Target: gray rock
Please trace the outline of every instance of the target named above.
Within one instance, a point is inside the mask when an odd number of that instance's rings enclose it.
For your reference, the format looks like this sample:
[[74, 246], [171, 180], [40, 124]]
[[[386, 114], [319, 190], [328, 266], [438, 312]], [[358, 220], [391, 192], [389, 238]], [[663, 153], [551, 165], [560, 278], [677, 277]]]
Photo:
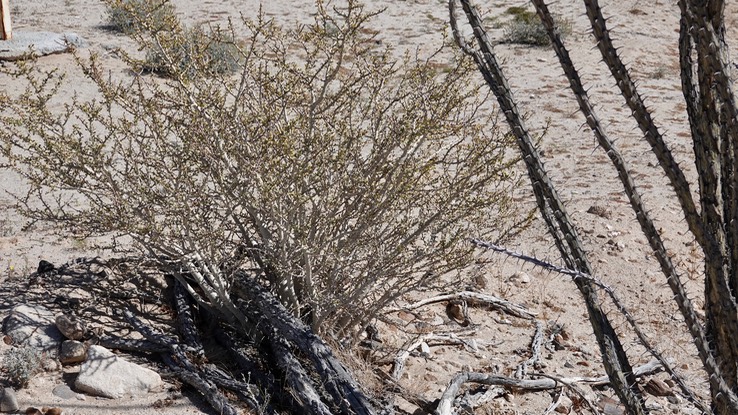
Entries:
[[7, 335], [11, 337], [14, 344], [30, 346], [51, 356], [56, 356], [58, 348], [63, 339], [63, 335], [57, 328], [54, 321], [54, 314], [49, 310], [42, 306], [18, 305], [11, 310], [5, 324], [5, 330]]
[[67, 52], [75, 47], [82, 47], [86, 46], [86, 42], [76, 34], [72, 33], [62, 34], [47, 32], [35, 32], [13, 31], [13, 39], [0, 42], [0, 60], [16, 60], [24, 58], [29, 53], [35, 56], [40, 56]]
[[119, 398], [127, 396], [139, 396], [145, 394], [162, 385], [161, 377], [154, 371], [124, 360], [105, 348], [97, 345], [89, 346], [87, 354], [87, 360], [83, 363], [78, 377], [75, 382], [75, 388], [83, 392], [98, 396], [113, 398]]
[[71, 364], [83, 362], [85, 360], [87, 352], [87, 348], [84, 343], [74, 340], [67, 340], [62, 343], [61, 348], [59, 355], [59, 361], [63, 364]]
[[62, 314], [57, 316], [55, 320], [56, 325], [60, 332], [67, 338], [71, 340], [79, 340], [83, 339], [87, 330], [83, 322], [77, 319], [75, 316]]
[[18, 410], [19, 406], [15, 395], [15, 391], [11, 388], [4, 388], [0, 390], [0, 412], [14, 412]]
[[52, 394], [59, 397], [63, 399], [71, 399], [76, 398], [77, 394], [66, 384], [56, 386], [52, 391]]

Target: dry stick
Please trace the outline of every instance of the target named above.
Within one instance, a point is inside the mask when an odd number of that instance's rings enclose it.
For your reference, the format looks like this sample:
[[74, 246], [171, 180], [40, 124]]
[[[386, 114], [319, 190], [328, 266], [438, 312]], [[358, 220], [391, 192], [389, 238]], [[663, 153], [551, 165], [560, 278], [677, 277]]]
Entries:
[[518, 365], [515, 371], [515, 378], [522, 379], [527, 375], [528, 366], [534, 366], [540, 359], [540, 350], [544, 340], [543, 331], [543, 324], [539, 321], [537, 321], [534, 335], [531, 344], [531, 357]]
[[[615, 146], [605, 133], [591, 104], [587, 93], [563, 43], [554, 26], [554, 21], [543, 0], [534, 0], [533, 2], [542, 21], [548, 32], [553, 46], [583, 113], [599, 144], [606, 152], [616, 169], [638, 220], [658, 260], [677, 301], [678, 306], [687, 324], [688, 328], [713, 385], [728, 394], [732, 393], [721, 377], [704, 332], [682, 282], [648, 213], [636, 188], [625, 161]], [[635, 84], [630, 80], [627, 70], [620, 61], [612, 45], [601, 14], [597, 17], [590, 17], [600, 40], [600, 48], [633, 111], [662, 167], [666, 170], [678, 169], [670, 172], [670, 179], [680, 200], [691, 230], [699, 240], [703, 230], [699, 217], [695, 210], [688, 184], [675, 162], [635, 89]], [[692, 393], [686, 393], [686, 386], [677, 378], [688, 397], [695, 397]], [[704, 405], [695, 401], [696, 405], [704, 411]], [[678, 189], [686, 189], [686, 194], [682, 194]], [[588, 13], [593, 13], [592, 7], [588, 6]], [[642, 341], [646, 340], [645, 336], [638, 334]], [[715, 245], [713, 241], [705, 245]], [[595, 12], [599, 13], [598, 5]], [[641, 331], [634, 326], [634, 330]]]
[[[471, 4], [469, 0], [460, 0], [468, 20], [474, 31], [479, 51], [474, 51], [468, 47], [464, 39], [459, 32], [455, 16], [456, 0], [449, 0], [449, 14], [455, 40], [462, 50], [474, 59], [490, 88], [496, 96], [501, 109], [514, 134], [526, 165], [538, 206], [550, 233], [567, 266], [591, 274], [591, 267], [579, 236], [567, 211], [547, 173], [537, 150], [519, 112], [506, 79], [497, 61], [478, 12]], [[632, 375], [632, 368], [618, 336], [604, 311], [600, 305], [594, 285], [584, 280], [574, 280], [577, 287], [584, 298], [590, 322], [599, 346], [605, 369], [612, 381], [613, 386], [620, 399], [632, 414], [642, 415], [646, 413], [643, 399]]]
[[520, 318], [529, 319], [534, 319], [537, 313], [532, 311], [527, 310], [524, 306], [510, 302], [492, 295], [484, 294], [471, 291], [463, 291], [458, 293], [441, 295], [425, 299], [406, 306], [386, 310], [389, 312], [396, 312], [406, 310], [413, 310], [430, 304], [457, 299], [461, 299], [466, 301], [472, 305], [481, 305], [500, 310], [504, 312]]
[[588, 279], [594, 284], [603, 289], [609, 296], [617, 308], [631, 326], [642, 344], [663, 367], [677, 383], [685, 396], [691, 402], [704, 413], [709, 413], [708, 407], [700, 400], [696, 396], [686, 384], [682, 377], [676, 373], [672, 366], [650, 342], [645, 334], [643, 333], [635, 319], [630, 313], [611, 287], [593, 276], [576, 271], [554, 265], [534, 257], [508, 250], [503, 247], [487, 242], [480, 241], [475, 239], [471, 242], [480, 247], [492, 250], [524, 261], [547, 270], [570, 276], [575, 279], [579, 278]]
[[[461, 372], [454, 377], [447, 388], [442, 395], [438, 405], [437, 414], [442, 415], [451, 414], [452, 410], [453, 402], [461, 386], [465, 383], [470, 382], [488, 385], [502, 386], [510, 388], [532, 391], [539, 391], [559, 388], [562, 384], [567, 385], [577, 383], [583, 383], [595, 386], [602, 386], [610, 383], [610, 379], [607, 375], [595, 378], [588, 377], [556, 378], [546, 376], [544, 379], [518, 379], [504, 376], [473, 372]], [[663, 368], [659, 362], [653, 361], [634, 369], [633, 373], [634, 377], [646, 375], [659, 371]]]

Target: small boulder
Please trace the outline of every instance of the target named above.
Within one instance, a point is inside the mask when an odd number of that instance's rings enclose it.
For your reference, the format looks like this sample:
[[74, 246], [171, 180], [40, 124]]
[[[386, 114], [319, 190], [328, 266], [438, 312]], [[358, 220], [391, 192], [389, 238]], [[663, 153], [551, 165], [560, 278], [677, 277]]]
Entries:
[[84, 338], [87, 331], [86, 327], [83, 322], [72, 315], [63, 314], [56, 317], [55, 322], [58, 329], [65, 337], [71, 340], [80, 340]]
[[87, 348], [84, 343], [74, 340], [67, 340], [62, 343], [61, 348], [59, 355], [59, 361], [63, 364], [73, 364], [81, 362], [85, 360], [87, 352]]
[[45, 307], [36, 305], [32, 306], [23, 304], [14, 307], [10, 312], [5, 323], [5, 332], [12, 340], [13, 344], [30, 346], [40, 351], [46, 352], [54, 356], [63, 339], [62, 333], [57, 329], [53, 313]]
[[0, 390], [0, 412], [16, 412], [19, 408], [15, 392], [12, 388], [4, 388]]
[[101, 346], [93, 345], [88, 348], [86, 361], [82, 364], [79, 375], [75, 382], [75, 388], [80, 391], [94, 395], [116, 399], [127, 396], [140, 396], [162, 385], [161, 377], [155, 372], [151, 370], [127, 361], [117, 356], [107, 349]]

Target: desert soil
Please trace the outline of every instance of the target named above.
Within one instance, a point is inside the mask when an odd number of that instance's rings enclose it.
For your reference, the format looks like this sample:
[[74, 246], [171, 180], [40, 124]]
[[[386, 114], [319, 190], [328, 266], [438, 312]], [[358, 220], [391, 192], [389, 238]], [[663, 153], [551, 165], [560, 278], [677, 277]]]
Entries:
[[[705, 378], [671, 294], [628, 205], [614, 171], [584, 123], [551, 48], [501, 44], [496, 47], [521, 109], [529, 114], [528, 126], [538, 134], [545, 132], [541, 144], [550, 173], [580, 231], [598, 277], [613, 287], [660, 351], [670, 358], [700, 396], [707, 397]], [[589, 33], [583, 7], [578, 1], [558, 0], [552, 10], [572, 23], [572, 32], [565, 40], [610, 136], [616, 138], [652, 212], [699, 308], [702, 277], [699, 267], [700, 258], [692, 243], [672, 192], [640, 134], [612, 80], [608, 77]], [[671, 148], [696, 188], [686, 113], [680, 87], [678, 63], [678, 7], [671, 1], [620, 0], [602, 2], [616, 41]], [[528, 307], [544, 325], [551, 321], [565, 326], [568, 348], [544, 353], [545, 366], [535, 370], [558, 376], [599, 376], [604, 372], [580, 296], [568, 277], [541, 271], [522, 263], [484, 254], [494, 262], [470, 268], [469, 275], [477, 277], [478, 289]], [[472, 330], [447, 323], [442, 303], [420, 309], [419, 321], [433, 325], [434, 332], [452, 332], [477, 341], [481, 349], [475, 352], [454, 346], [433, 347], [426, 357], [411, 357], [401, 384], [430, 400], [438, 398], [447, 383], [464, 365], [473, 370], [507, 374], [528, 357], [528, 347], [536, 324], [494, 311], [472, 309]], [[96, 53], [110, 70], [122, 76], [129, 76], [115, 50], [134, 50], [134, 44], [125, 37], [105, 30], [105, 7], [95, 0], [35, 1], [11, 1], [14, 31], [75, 32], [88, 41], [81, 54]], [[11, 284], [32, 272], [41, 258], [58, 264], [80, 256], [107, 255], [95, 249], [94, 242], [38, 224], [25, 228], [26, 222], [12, 209], [13, 199], [3, 192], [0, 196], [0, 284]], [[383, 1], [367, 2], [370, 9], [387, 8], [371, 23], [380, 33], [382, 41], [426, 53], [439, 44], [448, 12], [445, 0]], [[156, 408], [154, 402], [168, 395], [166, 391], [142, 399], [117, 401], [88, 397], [85, 401], [61, 400], [50, 393], [54, 386], [71, 378], [54, 373], [39, 375], [19, 396], [22, 406], [61, 406], [70, 414], [140, 414], [197, 413], [208, 410], [188, 397], [177, 399], [172, 407]], [[180, 17], [189, 24], [224, 23], [240, 14], [255, 17], [260, 3], [250, 0], [173, 0]], [[478, 413], [543, 413], [553, 398], [547, 393], [517, 393], [496, 401]], [[558, 263], [558, 256], [539, 219], [528, 229], [507, 247]], [[266, 15], [284, 23], [309, 22], [315, 6], [311, 0], [272, 0], [261, 5]], [[67, 73], [69, 88], [83, 97], [94, 94], [68, 53], [40, 58], [39, 65]], [[477, 2], [488, 18], [491, 39], [501, 39], [502, 31], [494, 26], [511, 6], [530, 6], [520, 1]], [[651, 357], [640, 347], [618, 313], [610, 312], [634, 366], [648, 362]], [[673, 403], [664, 398], [646, 395], [654, 413], [693, 413], [683, 399]], [[738, 6], [728, 1], [726, 15], [729, 44], [738, 39]], [[25, 188], [12, 173], [0, 170], [0, 187], [14, 194]], [[407, 334], [389, 331], [385, 336], [398, 345], [408, 339]], [[0, 89], [12, 93], [17, 86], [6, 77], [0, 77]], [[534, 202], [528, 191], [522, 191], [517, 200], [532, 207]], [[13, 301], [6, 297], [0, 304], [0, 316]], [[412, 329], [418, 321], [410, 321], [407, 328]], [[597, 391], [609, 397], [610, 390]]]

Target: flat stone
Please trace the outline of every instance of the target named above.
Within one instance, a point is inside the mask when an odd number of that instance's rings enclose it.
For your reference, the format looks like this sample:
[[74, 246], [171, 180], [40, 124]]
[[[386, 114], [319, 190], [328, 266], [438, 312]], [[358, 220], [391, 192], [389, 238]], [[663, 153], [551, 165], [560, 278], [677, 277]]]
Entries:
[[67, 340], [62, 343], [60, 352], [59, 353], [59, 361], [63, 364], [71, 364], [83, 362], [85, 360], [87, 353], [87, 348], [84, 343], [74, 340]]
[[83, 47], [87, 44], [81, 37], [73, 33], [67, 33], [63, 34], [47, 32], [37, 32], [13, 31], [13, 36], [11, 40], [0, 41], [0, 60], [10, 60], [10, 61], [22, 59], [30, 53], [34, 56], [42, 56], [52, 54], [68, 52], [73, 48]]
[[12, 338], [13, 344], [29, 346], [41, 351], [46, 352], [52, 356], [56, 356], [58, 348], [63, 339], [63, 335], [57, 328], [55, 324], [54, 314], [48, 309], [42, 306], [31, 306], [22, 304], [15, 307], [11, 310], [5, 324], [5, 333]]
[[73, 399], [77, 397], [77, 394], [66, 384], [56, 386], [52, 391], [52, 394], [59, 397], [63, 399]]
[[101, 346], [94, 345], [89, 347], [87, 354], [87, 360], [82, 364], [79, 375], [75, 382], [75, 388], [88, 394], [116, 399], [129, 396], [141, 396], [161, 386], [162, 382], [161, 377], [156, 372], [127, 361]]
[[12, 388], [4, 388], [0, 390], [0, 412], [16, 412], [19, 408], [15, 392]]

